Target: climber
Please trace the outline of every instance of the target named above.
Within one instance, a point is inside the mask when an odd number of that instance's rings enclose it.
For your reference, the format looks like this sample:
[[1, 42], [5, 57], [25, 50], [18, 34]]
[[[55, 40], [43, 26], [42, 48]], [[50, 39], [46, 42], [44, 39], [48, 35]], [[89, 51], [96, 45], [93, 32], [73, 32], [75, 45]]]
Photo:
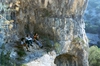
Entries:
[[25, 37], [26, 41], [24, 41], [28, 44], [28, 48], [30, 46], [34, 47], [33, 46], [32, 44], [33, 40], [30, 36], [31, 35], [28, 35]]
[[27, 44], [25, 42], [25, 38], [21, 38], [21, 46], [24, 47], [25, 46], [27, 51], [29, 51], [28, 48]]
[[39, 36], [36, 32], [34, 35], [34, 40], [39, 40]]
[[39, 45], [40, 48], [43, 48], [43, 46], [39, 40], [39, 36], [36, 32], [34, 35], [34, 42]]

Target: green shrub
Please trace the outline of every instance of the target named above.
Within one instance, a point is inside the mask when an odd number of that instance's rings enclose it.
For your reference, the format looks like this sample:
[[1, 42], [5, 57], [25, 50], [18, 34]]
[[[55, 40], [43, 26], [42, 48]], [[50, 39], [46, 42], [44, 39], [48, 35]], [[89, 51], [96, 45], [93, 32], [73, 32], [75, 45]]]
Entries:
[[82, 38], [77, 37], [75, 38], [74, 38], [72, 42], [75, 43], [80, 43], [80, 41], [83, 45], [84, 43], [84, 42]]
[[0, 49], [5, 49], [5, 44], [2, 44], [2, 47], [1, 45]]
[[[98, 33], [98, 29], [100, 24], [98, 22], [98, 25], [94, 25], [90, 23], [86, 22], [85, 27], [86, 25], [85, 31], [86, 29], [86, 32], [95, 34]], [[92, 29], [92, 30], [91, 31], [91, 29]]]
[[51, 41], [48, 37], [42, 37], [42, 41], [43, 45], [48, 53], [50, 51], [53, 49], [53, 45]]
[[97, 46], [93, 46], [89, 48], [89, 65], [92, 66], [99, 66], [100, 64], [100, 48], [97, 47]]
[[51, 45], [53, 45], [51, 41], [48, 37], [44, 36], [46, 37], [42, 36], [41, 35], [43, 45], [46, 47], [52, 48], [53, 46]]
[[21, 48], [17, 50], [17, 54], [21, 57], [25, 56], [26, 54], [25, 50], [22, 48]]
[[16, 63], [15, 65], [14, 60], [13, 62], [10, 58], [10, 52], [7, 52], [7, 54], [4, 54], [3, 50], [0, 55], [0, 66], [16, 66]]
[[28, 66], [26, 64], [22, 64], [21, 66]]
[[54, 45], [55, 49], [58, 55], [61, 51], [61, 46], [57, 41]]

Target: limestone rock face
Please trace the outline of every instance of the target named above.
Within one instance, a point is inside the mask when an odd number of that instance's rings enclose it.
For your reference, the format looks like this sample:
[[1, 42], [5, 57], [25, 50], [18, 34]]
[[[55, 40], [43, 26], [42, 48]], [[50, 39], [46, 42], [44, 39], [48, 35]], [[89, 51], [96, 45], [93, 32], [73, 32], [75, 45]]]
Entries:
[[[84, 27], [85, 29], [85, 24], [83, 19], [82, 18], [85, 9], [87, 4], [88, 0], [14, 0], [9, 6], [10, 9], [14, 9], [14, 11], [11, 11], [11, 19], [15, 20], [14, 21], [13, 28], [11, 29], [15, 29], [18, 37], [22, 37], [29, 33], [34, 34], [32, 33], [36, 32], [41, 36], [46, 36], [55, 41], [58, 42], [59, 45], [60, 46], [55, 48], [61, 48], [55, 52], [58, 52], [58, 55], [55, 60], [55, 64], [58, 66], [88, 66], [88, 51], [87, 53], [88, 45], [88, 41], [85, 32]], [[9, 1], [10, 3], [10, 0]]]

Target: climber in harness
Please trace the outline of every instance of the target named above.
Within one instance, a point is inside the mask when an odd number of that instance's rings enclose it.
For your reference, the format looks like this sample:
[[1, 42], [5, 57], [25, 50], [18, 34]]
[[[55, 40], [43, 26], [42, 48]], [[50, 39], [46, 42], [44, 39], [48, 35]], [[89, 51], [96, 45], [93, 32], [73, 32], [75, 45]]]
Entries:
[[24, 41], [28, 44], [28, 48], [30, 46], [34, 47], [33, 46], [32, 44], [33, 40], [30, 36], [31, 35], [27, 35], [25, 38], [26, 41]]
[[29, 51], [28, 48], [27, 44], [25, 42], [25, 38], [21, 38], [21, 45], [22, 47], [26, 47], [26, 50]]
[[43, 46], [39, 40], [39, 36], [36, 32], [34, 35], [34, 42], [39, 45], [40, 48], [43, 48]]

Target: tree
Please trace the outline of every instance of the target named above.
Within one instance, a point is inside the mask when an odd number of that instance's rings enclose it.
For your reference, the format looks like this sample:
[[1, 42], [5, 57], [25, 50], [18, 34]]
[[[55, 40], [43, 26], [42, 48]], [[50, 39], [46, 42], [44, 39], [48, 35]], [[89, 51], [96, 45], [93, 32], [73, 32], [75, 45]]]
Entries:
[[100, 50], [97, 46], [93, 46], [89, 48], [89, 62], [90, 66], [99, 66], [100, 64]]

